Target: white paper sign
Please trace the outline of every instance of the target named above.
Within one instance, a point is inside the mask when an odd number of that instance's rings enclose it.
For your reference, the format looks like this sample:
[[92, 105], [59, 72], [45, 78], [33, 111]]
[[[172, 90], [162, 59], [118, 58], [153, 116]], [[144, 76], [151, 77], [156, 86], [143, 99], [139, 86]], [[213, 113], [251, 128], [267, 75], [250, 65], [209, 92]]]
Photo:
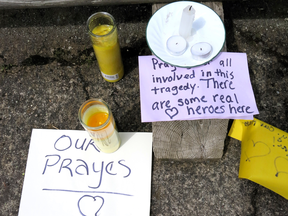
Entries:
[[31, 139], [27, 164], [19, 211], [19, 216], [85, 216], [130, 216], [149, 216], [150, 210], [151, 173], [152, 159], [152, 133], [119, 133], [123, 144], [115, 153], [107, 154], [98, 151], [91, 139], [85, 131], [33, 129]]

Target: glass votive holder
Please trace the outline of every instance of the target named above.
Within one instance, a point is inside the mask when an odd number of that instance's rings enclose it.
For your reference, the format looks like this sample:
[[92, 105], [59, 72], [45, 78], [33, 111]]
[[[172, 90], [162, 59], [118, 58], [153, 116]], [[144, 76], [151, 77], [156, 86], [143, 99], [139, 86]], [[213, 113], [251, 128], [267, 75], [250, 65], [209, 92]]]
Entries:
[[100, 99], [90, 99], [82, 104], [79, 110], [78, 115], [80, 122], [84, 128], [89, 134], [92, 139], [93, 139], [95, 144], [100, 151], [106, 153], [111, 153], [116, 151], [120, 146], [121, 142], [115, 122], [113, 115], [107, 103]]
[[118, 40], [117, 28], [114, 17], [110, 14], [106, 12], [99, 12], [90, 16], [87, 22], [87, 28], [92, 44], [96, 57], [102, 76], [106, 81], [111, 82], [117, 82], [122, 78], [124, 74], [124, 70], [121, 56], [120, 47]]

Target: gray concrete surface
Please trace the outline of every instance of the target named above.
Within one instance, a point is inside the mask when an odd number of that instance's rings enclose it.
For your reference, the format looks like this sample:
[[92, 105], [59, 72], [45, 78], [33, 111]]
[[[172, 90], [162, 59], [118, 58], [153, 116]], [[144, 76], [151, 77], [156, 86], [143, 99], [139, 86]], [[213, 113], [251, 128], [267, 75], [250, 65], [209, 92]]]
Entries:
[[[77, 112], [80, 104], [88, 98], [101, 97], [111, 105], [119, 131], [152, 131], [151, 123], [141, 123], [140, 116], [138, 69], [138, 55], [149, 55], [150, 51], [147, 46], [145, 36], [145, 29], [151, 14], [151, 4], [114, 6], [58, 8], [46, 9], [0, 10], [0, 152], [0, 216], [17, 215], [19, 206], [31, 133], [32, 128], [50, 128], [82, 130], [77, 118]], [[251, 181], [238, 178], [240, 151], [241, 143], [227, 136], [223, 158], [218, 161], [195, 162], [191, 161], [171, 161], [153, 160], [151, 204], [151, 216], [188, 215], [288, 215], [288, 201], [275, 193]], [[227, 45], [228, 51], [247, 53], [251, 80], [260, 114], [255, 117], [288, 132], [288, 97], [287, 93], [288, 39], [288, 1], [266, 1], [256, 0], [252, 1], [224, 1], [225, 24], [227, 33]], [[120, 43], [125, 67], [125, 77], [117, 83], [108, 83], [101, 78], [85, 26], [87, 18], [96, 11], [107, 11], [114, 15], [119, 24]]]

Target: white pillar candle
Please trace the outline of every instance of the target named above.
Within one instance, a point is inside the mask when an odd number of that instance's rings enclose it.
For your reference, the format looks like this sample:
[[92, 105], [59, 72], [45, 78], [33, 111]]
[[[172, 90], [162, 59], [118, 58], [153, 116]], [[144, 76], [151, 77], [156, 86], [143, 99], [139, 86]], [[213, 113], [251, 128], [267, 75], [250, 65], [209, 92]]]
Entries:
[[191, 36], [192, 29], [192, 25], [194, 21], [195, 17], [195, 9], [190, 5], [189, 5], [183, 9], [182, 15], [180, 23], [179, 31], [179, 35], [180, 35], [185, 38]]
[[191, 53], [194, 59], [198, 60], [202, 60], [208, 57], [209, 57], [210, 54], [212, 50], [212, 46], [209, 43], [205, 42], [201, 42], [194, 44], [191, 48]]
[[168, 50], [170, 54], [178, 56], [183, 54], [187, 49], [187, 41], [182, 37], [178, 35], [174, 35], [168, 39], [166, 43], [167, 49]]

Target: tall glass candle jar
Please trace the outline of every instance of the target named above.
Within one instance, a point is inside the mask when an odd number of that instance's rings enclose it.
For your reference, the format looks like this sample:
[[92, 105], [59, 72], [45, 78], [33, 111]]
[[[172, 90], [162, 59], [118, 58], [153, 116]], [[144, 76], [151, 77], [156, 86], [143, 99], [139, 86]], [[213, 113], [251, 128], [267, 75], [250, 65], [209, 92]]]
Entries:
[[78, 115], [80, 122], [84, 128], [89, 134], [94, 141], [95, 145], [99, 148], [99, 150], [105, 153], [111, 153], [116, 151], [120, 146], [121, 142], [115, 122], [114, 118], [110, 109], [107, 103], [100, 99], [90, 99], [82, 104], [79, 110]]
[[109, 82], [116, 82], [120, 80], [124, 75], [124, 71], [119, 44], [116, 24], [113, 16], [108, 13], [104, 12], [99, 12], [90, 16], [87, 22], [87, 26], [88, 30], [92, 43], [93, 47], [98, 63], [101, 72], [104, 79]]

